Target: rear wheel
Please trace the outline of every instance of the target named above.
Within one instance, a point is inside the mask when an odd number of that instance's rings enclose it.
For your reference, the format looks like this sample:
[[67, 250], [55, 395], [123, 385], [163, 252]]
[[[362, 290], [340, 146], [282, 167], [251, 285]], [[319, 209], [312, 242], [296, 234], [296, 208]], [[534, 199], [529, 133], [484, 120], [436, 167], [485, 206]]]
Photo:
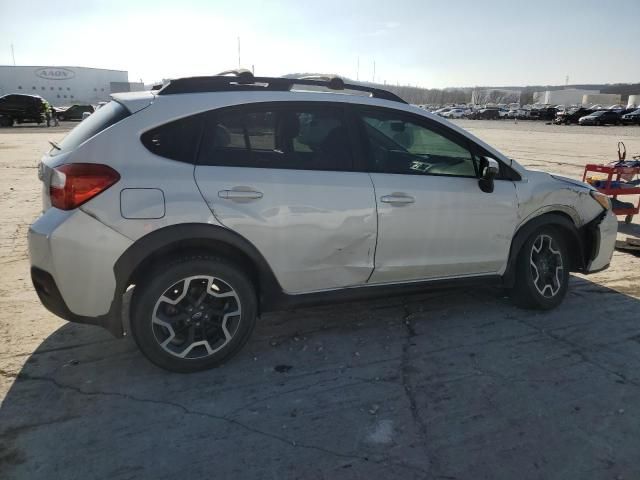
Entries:
[[516, 267], [516, 283], [512, 292], [513, 301], [518, 305], [525, 308], [552, 309], [561, 303], [568, 289], [569, 271], [569, 257], [561, 234], [554, 228], [546, 227], [540, 229], [529, 237], [519, 252]]
[[238, 352], [249, 338], [255, 325], [257, 306], [255, 290], [250, 280], [241, 269], [222, 259], [211, 257], [187, 257], [149, 275], [149, 282], [135, 286], [141, 290], [135, 294], [131, 322], [132, 336], [145, 356], [151, 361], [162, 368], [177, 372], [192, 372], [215, 367]]

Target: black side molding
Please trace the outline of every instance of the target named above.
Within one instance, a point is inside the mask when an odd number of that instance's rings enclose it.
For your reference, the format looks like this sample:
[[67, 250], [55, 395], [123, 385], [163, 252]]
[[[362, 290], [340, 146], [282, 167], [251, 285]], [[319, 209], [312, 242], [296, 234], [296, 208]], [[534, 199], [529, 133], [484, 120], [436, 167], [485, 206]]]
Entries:
[[272, 302], [268, 306], [268, 311], [289, 310], [323, 304], [334, 303], [340, 303], [363, 300], [375, 297], [388, 297], [423, 293], [429, 291], [480, 285], [485, 286], [502, 286], [502, 276], [496, 275], [479, 275], [473, 276], [445, 279], [427, 280], [396, 284], [368, 285], [304, 294], [295, 295], [282, 293], [272, 298]]

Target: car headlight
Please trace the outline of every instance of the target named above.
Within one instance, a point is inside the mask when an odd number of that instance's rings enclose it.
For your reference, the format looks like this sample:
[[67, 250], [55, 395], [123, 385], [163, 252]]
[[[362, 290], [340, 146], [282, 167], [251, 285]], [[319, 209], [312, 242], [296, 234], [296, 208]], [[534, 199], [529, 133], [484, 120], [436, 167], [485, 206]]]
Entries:
[[590, 190], [590, 193], [593, 199], [597, 202], [602, 206], [604, 210], [610, 210], [612, 207], [611, 200], [608, 196], [604, 194], [594, 190]]

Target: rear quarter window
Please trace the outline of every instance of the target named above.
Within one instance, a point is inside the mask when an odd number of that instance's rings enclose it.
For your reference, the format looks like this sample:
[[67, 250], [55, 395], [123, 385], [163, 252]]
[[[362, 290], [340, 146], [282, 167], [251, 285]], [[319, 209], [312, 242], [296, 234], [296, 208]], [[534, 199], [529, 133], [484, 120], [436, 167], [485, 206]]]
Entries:
[[71, 151], [79, 146], [87, 140], [130, 115], [130, 112], [122, 105], [115, 101], [111, 101], [103, 107], [78, 124], [59, 144], [60, 150], [54, 149], [50, 152], [51, 156], [64, 152]]
[[141, 141], [146, 148], [151, 152], [157, 155], [174, 160], [190, 163], [194, 163], [200, 135], [202, 122], [202, 114], [198, 114], [180, 119], [164, 124], [146, 132], [141, 135]]

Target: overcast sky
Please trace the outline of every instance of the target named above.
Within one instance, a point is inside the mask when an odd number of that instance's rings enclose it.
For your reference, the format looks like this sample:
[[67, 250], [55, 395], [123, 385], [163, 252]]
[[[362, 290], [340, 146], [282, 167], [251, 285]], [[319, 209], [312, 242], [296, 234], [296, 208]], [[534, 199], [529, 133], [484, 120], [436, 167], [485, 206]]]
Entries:
[[176, 1], [58, 0], [34, 1], [0, 0], [0, 64], [13, 64], [10, 45], [14, 44], [16, 65], [81, 66], [129, 70], [129, 80], [151, 82], [178, 76], [210, 74], [238, 66], [237, 37], [241, 37], [241, 62], [245, 69], [255, 65], [256, 75], [279, 75], [296, 72], [335, 73], [353, 78], [358, 78], [372, 81], [374, 60], [376, 64], [376, 81], [434, 87], [489, 85], [494, 86], [546, 84], [564, 84], [567, 74], [571, 83], [640, 82], [640, 0], [385, 0], [318, 0], [278, 1], [238, 0]]

